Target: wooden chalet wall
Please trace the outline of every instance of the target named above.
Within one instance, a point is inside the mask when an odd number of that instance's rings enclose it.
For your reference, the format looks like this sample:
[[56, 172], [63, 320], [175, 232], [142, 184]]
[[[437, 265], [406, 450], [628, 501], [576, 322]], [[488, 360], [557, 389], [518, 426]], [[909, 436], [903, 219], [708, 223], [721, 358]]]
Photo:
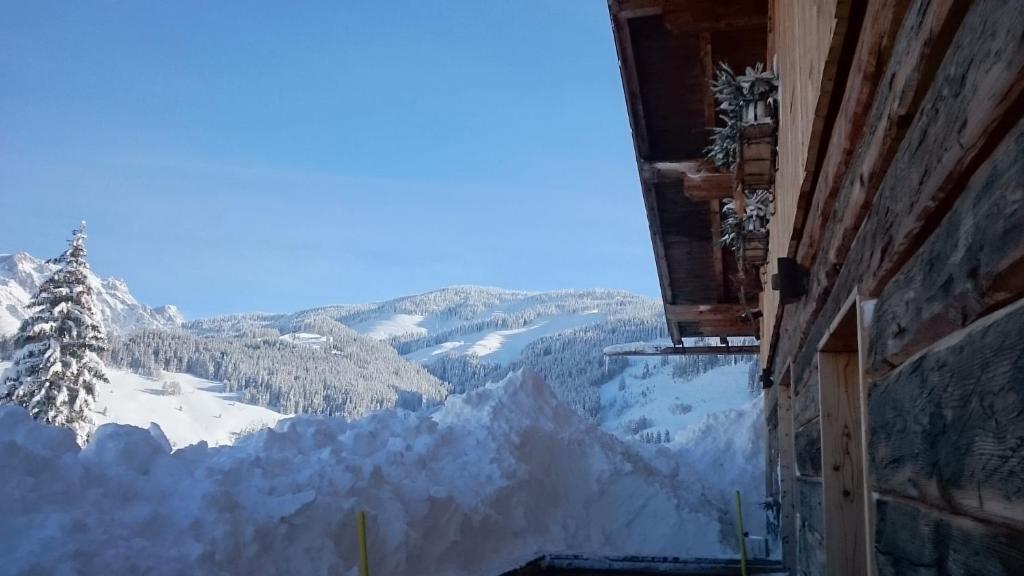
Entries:
[[[798, 203], [807, 197], [829, 102], [840, 50], [847, 26], [848, 0], [822, 0], [809, 3], [803, 0], [774, 0], [771, 36], [774, 64], [780, 79], [781, 122], [778, 135], [778, 168], [776, 176], [776, 199], [769, 231], [770, 239], [768, 264], [764, 269], [765, 283], [776, 270], [777, 257], [789, 256], [791, 238], [799, 233], [796, 224]], [[778, 310], [778, 294], [771, 289], [761, 293], [761, 307], [764, 317], [761, 341], [763, 359], [768, 357]]]
[[771, 231], [771, 257], [792, 256], [808, 271], [807, 295], [780, 309], [771, 295], [763, 299], [764, 362], [776, 385], [766, 396], [772, 467], [782, 505], [785, 560], [794, 574], [1024, 574], [1024, 7], [1020, 0], [877, 0], [809, 3], [774, 0], [772, 45], [778, 55], [782, 100], [776, 210]]

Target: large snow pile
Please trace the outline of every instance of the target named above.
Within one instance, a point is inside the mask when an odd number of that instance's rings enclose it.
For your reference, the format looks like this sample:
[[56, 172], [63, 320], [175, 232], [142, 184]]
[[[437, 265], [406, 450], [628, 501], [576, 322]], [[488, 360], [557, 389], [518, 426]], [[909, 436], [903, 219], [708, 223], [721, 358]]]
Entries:
[[[129, 573], [356, 574], [355, 510], [368, 512], [370, 555], [374, 573], [390, 575], [494, 575], [542, 551], [607, 554], [730, 555], [720, 541], [718, 498], [703, 485], [701, 463], [669, 448], [627, 443], [603, 431], [560, 403], [539, 378], [512, 376], [505, 381], [450, 400], [432, 413], [382, 412], [351, 423], [338, 419], [307, 417], [286, 419], [233, 445], [213, 449], [201, 444], [173, 451], [160, 430], [109, 424], [99, 428], [89, 446], [80, 452], [70, 431], [38, 425], [20, 407], [0, 406], [0, 505], [0, 539], [4, 544], [4, 570], [19, 573]], [[728, 434], [754, 442], [749, 430], [732, 429]]]

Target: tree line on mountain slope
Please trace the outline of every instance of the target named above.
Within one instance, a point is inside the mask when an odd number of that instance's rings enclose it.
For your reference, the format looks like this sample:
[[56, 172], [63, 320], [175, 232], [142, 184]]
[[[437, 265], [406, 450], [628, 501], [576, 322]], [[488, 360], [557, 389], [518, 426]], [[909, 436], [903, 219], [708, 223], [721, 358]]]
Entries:
[[111, 363], [144, 374], [153, 374], [158, 370], [188, 373], [198, 377], [224, 383], [227, 392], [238, 392], [245, 402], [271, 407], [286, 413], [324, 414], [358, 418], [374, 410], [396, 407], [412, 409], [442, 401], [447, 394], [443, 384], [420, 367], [404, 360], [387, 344], [358, 336], [351, 330], [329, 319], [323, 318], [303, 322], [301, 330], [329, 336], [329, 342], [323, 346], [300, 345], [280, 340], [276, 333], [271, 337], [202, 337], [183, 331], [144, 331], [113, 340], [110, 355]]

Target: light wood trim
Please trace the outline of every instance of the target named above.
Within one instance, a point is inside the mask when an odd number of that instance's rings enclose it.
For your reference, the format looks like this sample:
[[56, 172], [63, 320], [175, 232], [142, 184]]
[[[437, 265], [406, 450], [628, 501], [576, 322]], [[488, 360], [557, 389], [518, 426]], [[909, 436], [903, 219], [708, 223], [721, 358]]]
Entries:
[[875, 537], [875, 519], [876, 513], [872, 488], [869, 451], [870, 443], [869, 406], [868, 402], [871, 383], [865, 373], [871, 323], [875, 300], [864, 299], [858, 294], [856, 298], [858, 356], [859, 396], [861, 419], [861, 438], [864, 497], [864, 529], [866, 537], [865, 545], [867, 574], [877, 575], [874, 551]]
[[828, 333], [820, 345], [817, 357], [818, 362], [823, 491], [822, 502], [826, 560], [826, 573], [832, 576], [862, 576], [867, 573], [867, 553], [865, 510], [866, 489], [865, 485], [860, 374], [860, 359], [858, 354], [856, 296], [854, 292], [831, 325]]

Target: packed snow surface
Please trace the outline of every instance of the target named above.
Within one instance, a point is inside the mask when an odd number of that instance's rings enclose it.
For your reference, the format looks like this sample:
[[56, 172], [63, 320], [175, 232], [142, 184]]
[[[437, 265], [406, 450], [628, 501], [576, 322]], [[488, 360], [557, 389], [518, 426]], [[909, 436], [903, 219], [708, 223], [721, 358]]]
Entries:
[[[151, 423], [157, 423], [174, 449], [204, 441], [213, 446], [229, 444], [241, 436], [273, 425], [286, 416], [273, 410], [239, 401], [237, 394], [224, 392], [223, 385], [186, 374], [165, 372], [158, 378], [150, 378], [107, 366], [106, 373], [110, 382], [98, 385], [93, 417], [97, 425], [112, 423], [125, 424], [148, 428]], [[10, 362], [0, 362], [0, 374], [8, 366]]]
[[[15, 573], [280, 574], [357, 574], [355, 511], [366, 510], [369, 520], [369, 548], [373, 573], [390, 575], [495, 575], [541, 552], [569, 551], [583, 554], [727, 555], [732, 487], [705, 484], [742, 471], [742, 462], [760, 462], [759, 416], [752, 403], [746, 411], [730, 411], [702, 424], [700, 454], [681, 437], [670, 448], [623, 441], [601, 430], [558, 401], [539, 377], [512, 375], [503, 383], [451, 398], [434, 412], [380, 412], [354, 422], [328, 418], [301, 417], [282, 420], [275, 428], [244, 437], [234, 445], [215, 448], [200, 444], [172, 452], [161, 430], [110, 424], [100, 427], [88, 447], [80, 451], [70, 431], [36, 424], [18, 407], [0, 405], [0, 492], [14, 496], [0, 499], [0, 530], [5, 552], [4, 569]], [[726, 442], [735, 454], [714, 459]]]
[[668, 430], [672, 439], [711, 414], [745, 406], [753, 399], [747, 383], [749, 364], [740, 364], [715, 368], [688, 380], [682, 380], [673, 376], [670, 365], [661, 367], [659, 359], [637, 358], [620, 377], [602, 385], [600, 389], [601, 405], [600, 423], [602, 427], [610, 432], [631, 435], [630, 427], [640, 420], [646, 423], [641, 430], [661, 431]]
[[[109, 423], [128, 424], [146, 428], [152, 423], [158, 424], [174, 449], [204, 441], [212, 445], [230, 444], [240, 435], [271, 426], [286, 416], [269, 409], [240, 402], [236, 394], [224, 392], [222, 384], [200, 379], [187, 374], [165, 373], [158, 379], [152, 379], [127, 372], [108, 368], [109, 384], [101, 384], [97, 391], [95, 420], [97, 425]], [[181, 392], [167, 392], [176, 383]]]

